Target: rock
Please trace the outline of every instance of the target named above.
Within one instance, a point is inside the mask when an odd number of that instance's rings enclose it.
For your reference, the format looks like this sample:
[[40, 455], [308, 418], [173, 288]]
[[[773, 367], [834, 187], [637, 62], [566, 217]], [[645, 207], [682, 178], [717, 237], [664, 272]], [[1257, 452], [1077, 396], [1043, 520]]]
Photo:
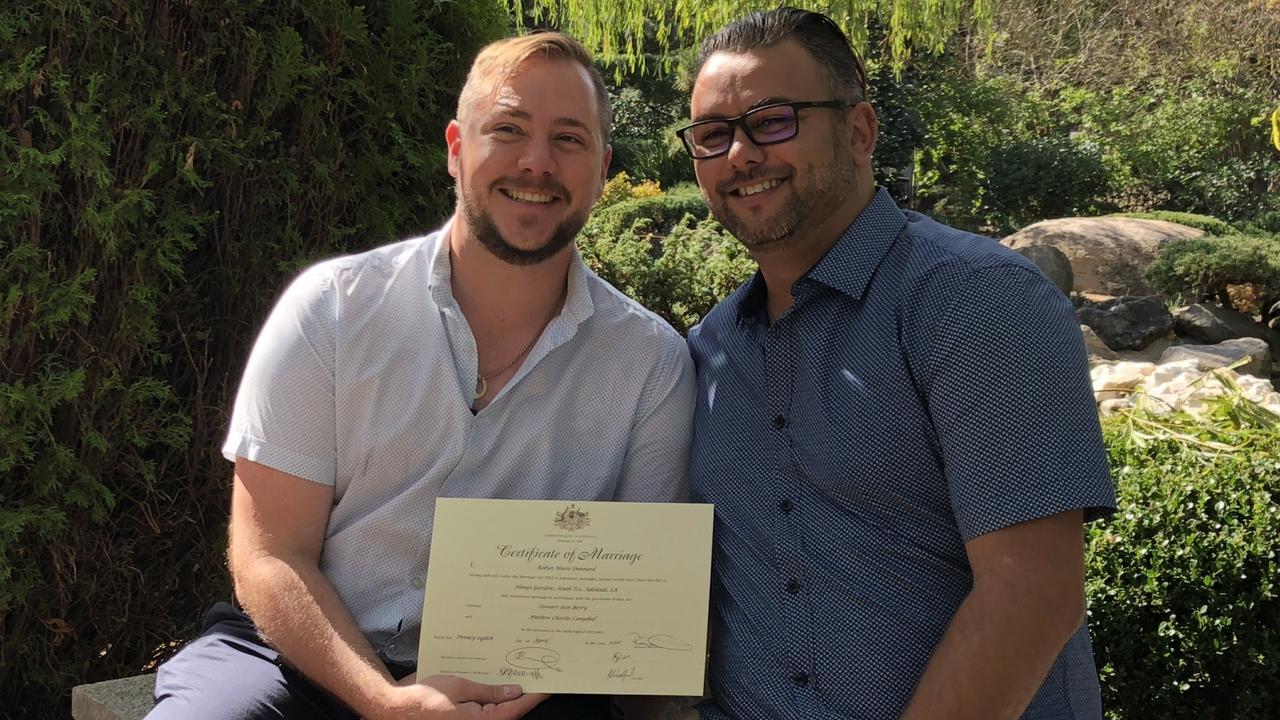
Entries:
[[1035, 264], [1048, 279], [1065, 295], [1070, 295], [1074, 285], [1074, 276], [1070, 261], [1062, 251], [1050, 245], [1033, 244], [1024, 246], [1014, 249], [1019, 253]]
[[1280, 353], [1280, 333], [1254, 321], [1250, 316], [1226, 309], [1214, 303], [1199, 303], [1175, 310], [1173, 314], [1175, 331], [1180, 337], [1202, 344], [1215, 344], [1232, 339], [1248, 337], [1260, 338], [1267, 342], [1274, 357]]
[[1130, 398], [1110, 398], [1100, 402], [1098, 408], [1100, 413], [1106, 415], [1125, 410], [1131, 409], [1136, 406], [1135, 402]]
[[72, 704], [71, 715], [74, 720], [140, 720], [152, 709], [153, 701], [154, 673], [77, 686], [72, 689]]
[[1080, 327], [1084, 340], [1085, 346], [1091, 363], [1098, 361], [1114, 360], [1118, 359], [1117, 354], [1106, 345], [1089, 326], [1081, 324]]
[[1152, 295], [1143, 297], [1122, 297], [1104, 306], [1092, 307], [1087, 306], [1077, 310], [1077, 320], [1093, 329], [1104, 343], [1113, 350], [1141, 350], [1158, 338], [1168, 336], [1173, 327], [1173, 318], [1159, 296]]
[[1171, 240], [1202, 236], [1203, 231], [1178, 224], [1155, 220], [1113, 217], [1046, 220], [1029, 226], [1003, 239], [1002, 243], [1015, 250], [1034, 245], [1048, 245], [1062, 251], [1073, 270], [1073, 287], [1074, 291], [1119, 295], [1132, 294], [1143, 295], [1153, 293], [1141, 276], [1157, 256], [1162, 245]]
[[1182, 411], [1194, 414], [1203, 414], [1211, 409], [1213, 400], [1229, 393], [1223, 378], [1238, 387], [1242, 396], [1280, 415], [1280, 392], [1276, 392], [1270, 382], [1250, 375], [1241, 375], [1233, 371], [1220, 368], [1207, 372], [1199, 371], [1197, 359], [1188, 359], [1160, 365], [1147, 379], [1142, 386], [1144, 393], [1139, 404], [1155, 413]]
[[1227, 366], [1243, 359], [1249, 360], [1246, 364], [1236, 369], [1236, 373], [1264, 378], [1269, 378], [1272, 367], [1270, 347], [1262, 339], [1250, 337], [1228, 340], [1213, 345], [1191, 344], [1170, 347], [1160, 357], [1160, 364], [1190, 360], [1195, 361], [1198, 371], [1206, 371]]
[[1158, 338], [1146, 347], [1140, 350], [1133, 350], [1115, 351], [1118, 361], [1158, 363], [1164, 352], [1175, 343], [1176, 338], [1171, 335]]
[[1102, 402], [1110, 399], [1127, 398], [1140, 385], [1158, 369], [1154, 363], [1134, 362], [1117, 362], [1104, 365], [1099, 365], [1091, 369], [1091, 378], [1096, 400]]

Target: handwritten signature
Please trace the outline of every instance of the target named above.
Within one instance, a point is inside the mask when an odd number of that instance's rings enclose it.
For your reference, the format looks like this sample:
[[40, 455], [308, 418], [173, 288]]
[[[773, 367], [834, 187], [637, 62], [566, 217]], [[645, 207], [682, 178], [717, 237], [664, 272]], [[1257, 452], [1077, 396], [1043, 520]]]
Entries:
[[679, 651], [689, 651], [693, 648], [690, 643], [672, 635], [664, 634], [643, 635], [638, 633], [629, 633], [635, 648], [649, 648]]
[[505, 659], [508, 665], [515, 668], [534, 670], [549, 669], [559, 671], [558, 664], [560, 657], [559, 653], [549, 648], [543, 647], [520, 647], [507, 652]]

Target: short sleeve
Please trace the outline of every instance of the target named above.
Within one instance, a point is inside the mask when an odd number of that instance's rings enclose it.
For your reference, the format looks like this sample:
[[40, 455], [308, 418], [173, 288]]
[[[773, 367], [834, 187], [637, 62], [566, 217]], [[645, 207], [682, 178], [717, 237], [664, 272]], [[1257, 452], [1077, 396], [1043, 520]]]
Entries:
[[668, 349], [652, 369], [640, 400], [637, 417], [632, 429], [624, 467], [614, 496], [615, 500], [645, 502], [683, 502], [688, 500], [688, 476], [695, 394], [693, 364], [684, 341], [664, 326], [665, 333], [660, 333]]
[[314, 482], [329, 485], [335, 484], [335, 450], [334, 353], [337, 304], [331, 275], [322, 264], [305, 271], [286, 290], [264, 324], [250, 354], [236, 398], [230, 428], [221, 452], [229, 461], [241, 457]]
[[1089, 379], [1087, 357], [1079, 327], [1069, 301], [1037, 271], [1012, 264], [1002, 264], [952, 276], [947, 288], [932, 288], [944, 294], [946, 310], [930, 333], [925, 364], [923, 390], [941, 450], [944, 471], [956, 521], [965, 541], [1004, 527], [1074, 509], [1084, 509], [1090, 519], [1114, 509], [1115, 499]]

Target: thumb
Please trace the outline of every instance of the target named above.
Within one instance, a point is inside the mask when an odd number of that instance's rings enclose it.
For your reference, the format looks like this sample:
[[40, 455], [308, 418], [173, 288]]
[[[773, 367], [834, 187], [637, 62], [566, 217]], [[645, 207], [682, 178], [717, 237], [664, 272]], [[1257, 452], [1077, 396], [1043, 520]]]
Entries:
[[462, 677], [451, 677], [434, 685], [452, 701], [456, 703], [465, 702], [474, 702], [482, 704], [489, 704], [500, 703], [512, 700], [522, 695], [522, 689], [517, 685], [492, 685], [480, 683]]

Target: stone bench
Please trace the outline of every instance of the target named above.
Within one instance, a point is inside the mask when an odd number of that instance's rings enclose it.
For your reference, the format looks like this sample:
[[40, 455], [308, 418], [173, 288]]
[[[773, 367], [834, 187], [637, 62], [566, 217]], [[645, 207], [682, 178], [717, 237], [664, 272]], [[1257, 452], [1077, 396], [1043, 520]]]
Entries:
[[147, 674], [77, 686], [72, 689], [72, 702], [71, 715], [74, 720], [141, 720], [153, 706], [154, 674]]

